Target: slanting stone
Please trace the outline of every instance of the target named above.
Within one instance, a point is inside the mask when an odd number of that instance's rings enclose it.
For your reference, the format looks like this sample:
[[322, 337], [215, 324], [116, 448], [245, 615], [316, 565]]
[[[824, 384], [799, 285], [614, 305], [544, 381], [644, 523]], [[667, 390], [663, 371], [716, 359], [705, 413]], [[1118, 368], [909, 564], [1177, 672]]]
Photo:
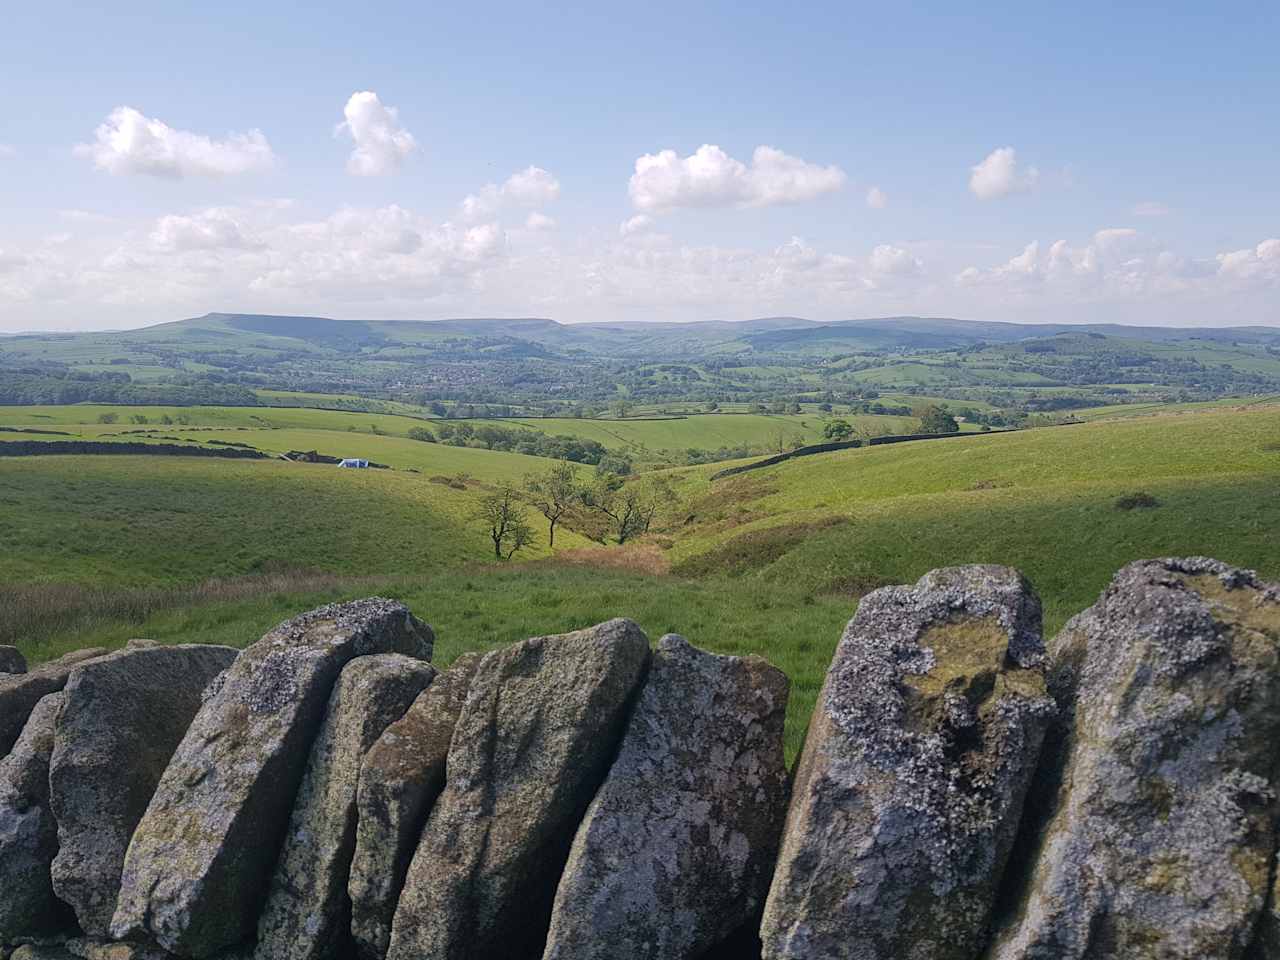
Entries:
[[0, 757], [6, 755], [13, 747], [37, 702], [43, 697], [62, 689], [75, 665], [107, 652], [102, 648], [92, 648], [71, 653], [57, 660], [38, 665], [26, 673], [16, 674], [0, 674]]
[[548, 960], [693, 960], [757, 917], [767, 893], [786, 807], [787, 778], [782, 739], [789, 684], [784, 674], [758, 657], [721, 657], [695, 649], [682, 638], [671, 634], [660, 641], [646, 683], [623, 738], [620, 751], [578, 831], [557, 893], [545, 955]]
[[431, 814], [411, 864], [395, 916], [388, 957], [397, 960], [426, 957], [436, 960], [538, 960], [544, 945], [554, 893], [577, 828], [614, 755], [632, 696], [643, 675], [649, 652], [645, 635], [629, 620], [613, 620], [595, 627], [562, 636], [534, 638], [486, 656], [477, 671], [450, 746], [445, 787]]
[[27, 664], [25, 658], [17, 647], [0, 645], [0, 674], [23, 674], [27, 672]]
[[83, 932], [102, 937], [108, 933], [119, 890], [120, 875], [129, 842], [176, 747], [180, 743], [200, 705], [204, 687], [233, 662], [239, 651], [224, 646], [190, 645], [127, 649], [83, 663], [72, 671], [63, 692], [65, 704], [56, 725], [54, 749], [49, 770], [51, 808], [58, 825], [58, 853], [52, 864], [53, 886], [59, 898], [73, 907]]
[[321, 960], [350, 954], [351, 904], [346, 891], [356, 832], [356, 790], [363, 757], [391, 723], [399, 719], [436, 675], [429, 663], [397, 654], [357, 658], [345, 667], [331, 695], [324, 723], [314, 743], [261, 919], [255, 956], [260, 960]]
[[50, 878], [50, 864], [57, 850], [56, 825], [48, 804], [48, 766], [54, 743], [54, 724], [63, 696], [60, 692], [45, 696], [37, 703], [12, 751], [0, 763], [0, 943], [11, 941], [15, 936], [34, 933], [51, 928], [57, 922], [60, 913]]
[[345, 664], [357, 656], [395, 651], [426, 658], [432, 647], [432, 633], [397, 602], [373, 598], [323, 607], [285, 623], [242, 652], [233, 665], [218, 678], [166, 770], [127, 851], [112, 934], [116, 939], [153, 939], [166, 949], [184, 956], [209, 957], [252, 936], [313, 740], [320, 726], [332, 687]]
[[887, 587], [865, 596], [841, 639], [813, 717], [797, 772], [784, 835], [761, 929], [765, 958], [973, 960], [1018, 827], [1020, 810], [1054, 706], [1043, 680], [1040, 602], [1017, 571], [992, 565], [936, 569], [912, 587]]
[[445, 781], [445, 766], [454, 728], [467, 697], [473, 675], [483, 656], [477, 653], [462, 654], [419, 695], [402, 718], [389, 726], [370, 750], [361, 764], [357, 797], [358, 816], [355, 847], [348, 886], [352, 909], [351, 930], [360, 956], [366, 960], [382, 960], [389, 946], [393, 916], [408, 868], [427, 819]]
[[996, 960], [1127, 958], [1131, 960], [1233, 959], [1242, 956], [1266, 898], [1273, 852], [1280, 731], [1280, 586], [1260, 583], [1254, 575], [1205, 558], [1141, 561], [1121, 569], [1096, 605], [1072, 620], [1050, 646], [1062, 678], [1061, 697], [1075, 709], [1060, 732], [1068, 744], [1053, 815], [1040, 836], [1030, 883], [990, 954]]

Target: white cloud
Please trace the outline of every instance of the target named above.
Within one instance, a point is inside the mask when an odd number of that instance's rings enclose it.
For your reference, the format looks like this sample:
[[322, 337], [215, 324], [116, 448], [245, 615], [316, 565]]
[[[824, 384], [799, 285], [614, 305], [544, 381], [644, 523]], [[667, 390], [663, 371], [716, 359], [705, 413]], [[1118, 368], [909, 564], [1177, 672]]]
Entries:
[[226, 139], [216, 140], [204, 135], [174, 129], [158, 119], [147, 117], [132, 107], [120, 106], [96, 129], [94, 143], [77, 145], [75, 155], [87, 158], [99, 169], [114, 175], [139, 174], [178, 179], [189, 176], [214, 177], [241, 174], [270, 168], [277, 160], [265, 136], [258, 130], [229, 135]]
[[646, 214], [637, 214], [622, 222], [619, 227], [619, 233], [623, 238], [647, 232], [653, 229], [655, 223], [654, 218]]
[[532, 231], [544, 231], [556, 229], [556, 220], [551, 217], [537, 211], [533, 211], [527, 217], [525, 223], [525, 229]]
[[0, 160], [7, 159], [17, 158], [18, 152], [13, 146], [0, 143]]
[[994, 150], [980, 163], [972, 167], [969, 182], [969, 190], [980, 200], [995, 199], [1031, 190], [1039, 180], [1039, 171], [1034, 167], [1020, 169], [1014, 147], [1005, 146]]
[[1044, 248], [1037, 240], [1027, 245], [1021, 253], [992, 268], [967, 267], [954, 278], [958, 287], [988, 290], [1002, 297], [1012, 297], [1025, 301], [1033, 297], [1046, 304], [1173, 303], [1184, 305], [1247, 291], [1261, 294], [1280, 281], [1280, 239], [1265, 240], [1253, 248], [1219, 253], [1210, 259], [1180, 255], [1133, 228], [1113, 228], [1096, 231], [1084, 245], [1076, 246], [1061, 238]]
[[877, 186], [873, 186], [868, 191], [866, 195], [866, 202], [867, 206], [873, 209], [885, 209], [888, 205], [888, 197], [886, 193]]
[[874, 248], [869, 259], [869, 265], [872, 272], [883, 277], [902, 277], [919, 275], [923, 271], [924, 265], [922, 261], [906, 249], [882, 243]]
[[347, 172], [357, 176], [380, 176], [396, 172], [408, 156], [416, 150], [417, 144], [412, 134], [399, 124], [397, 109], [382, 104], [377, 94], [371, 91], [361, 91], [352, 94], [344, 107], [344, 121], [335, 129], [335, 135], [349, 135], [356, 146], [347, 162]]
[[1171, 211], [1170, 207], [1163, 202], [1155, 201], [1144, 201], [1134, 205], [1131, 212], [1134, 216], [1149, 217], [1160, 217], [1169, 215]]
[[559, 198], [561, 187], [559, 181], [549, 172], [537, 166], [531, 166], [512, 175], [501, 185], [491, 183], [484, 186], [478, 193], [469, 195], [462, 201], [462, 216], [469, 220], [485, 219], [498, 215], [503, 209], [512, 206], [528, 208], [543, 206]]
[[685, 207], [757, 207], [806, 201], [839, 189], [846, 180], [845, 172], [834, 166], [820, 167], [769, 146], [760, 146], [755, 149], [749, 166], [730, 156], [717, 146], [704, 143], [694, 154], [683, 158], [671, 149], [642, 156], [635, 161], [635, 171], [629, 182], [629, 194], [635, 208], [642, 211], [657, 211]]
[[180, 252], [196, 250], [245, 249], [260, 245], [248, 236], [234, 210], [219, 208], [212, 208], [192, 216], [172, 215], [161, 217], [157, 222], [149, 237], [152, 246], [159, 251]]
[[1243, 281], [1280, 282], [1280, 239], [1272, 238], [1259, 243], [1255, 248], [1249, 248], [1218, 254], [1216, 259], [1218, 264], [1218, 275], [1234, 281]]

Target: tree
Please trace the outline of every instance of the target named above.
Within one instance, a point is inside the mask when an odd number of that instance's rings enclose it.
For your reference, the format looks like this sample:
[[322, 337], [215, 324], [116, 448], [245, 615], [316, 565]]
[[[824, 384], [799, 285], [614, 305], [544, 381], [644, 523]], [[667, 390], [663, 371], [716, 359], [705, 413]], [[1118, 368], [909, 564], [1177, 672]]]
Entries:
[[555, 466], [543, 474], [526, 476], [523, 482], [532, 502], [549, 523], [549, 546], [554, 547], [555, 530], [558, 523], [571, 512], [580, 499], [575, 469], [567, 462]]
[[824, 437], [829, 441], [838, 442], [847, 441], [854, 431], [854, 427], [847, 420], [841, 419], [835, 419], [828, 422], [825, 426], [823, 432]]
[[424, 427], [414, 427], [409, 429], [407, 435], [411, 439], [423, 442], [436, 443], [436, 436], [431, 430]]
[[504, 484], [498, 491], [483, 498], [473, 516], [476, 520], [484, 523], [488, 528], [488, 534], [493, 543], [496, 558], [509, 561], [516, 552], [534, 541], [533, 531], [527, 520], [527, 515], [518, 500], [515, 488], [509, 484]]
[[959, 424], [944, 406], [928, 405], [920, 410], [918, 414], [921, 422], [921, 430], [926, 433], [937, 434], [944, 434], [955, 433], [959, 431]]
[[636, 536], [649, 532], [653, 521], [662, 506], [674, 499], [675, 493], [664, 479], [648, 482], [624, 483], [620, 477], [604, 475], [592, 486], [580, 492], [580, 498], [585, 508], [594, 513], [602, 523], [603, 531], [596, 536], [601, 542], [610, 537], [620, 546]]
[[99, 415], [96, 421], [100, 424], [115, 424], [118, 420], [118, 415], [113, 412], [107, 412]]

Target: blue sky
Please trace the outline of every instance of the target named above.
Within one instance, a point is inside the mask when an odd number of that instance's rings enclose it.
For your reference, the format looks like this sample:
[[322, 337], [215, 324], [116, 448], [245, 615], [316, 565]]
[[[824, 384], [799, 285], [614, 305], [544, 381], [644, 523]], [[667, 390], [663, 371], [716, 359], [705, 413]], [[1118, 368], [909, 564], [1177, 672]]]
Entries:
[[230, 2], [217, 5], [47, 3], [10, 8], [0, 40], [0, 76], [9, 94], [0, 133], [0, 330], [131, 326], [217, 310], [308, 312], [355, 318], [538, 314], [564, 320], [729, 319], [783, 313], [830, 319], [912, 312], [1005, 320], [1280, 325], [1280, 9], [1274, 4], [1009, 6], [665, 4], [634, 5], [408, 4], [278, 6]]

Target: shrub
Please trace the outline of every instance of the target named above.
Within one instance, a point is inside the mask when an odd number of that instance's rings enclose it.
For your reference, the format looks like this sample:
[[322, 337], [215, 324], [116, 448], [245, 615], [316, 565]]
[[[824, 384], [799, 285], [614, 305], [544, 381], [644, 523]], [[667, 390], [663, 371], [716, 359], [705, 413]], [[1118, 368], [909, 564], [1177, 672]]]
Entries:
[[434, 433], [429, 429], [422, 427], [415, 427], [408, 430], [407, 436], [411, 439], [423, 442], [431, 443], [435, 443], [437, 439]]
[[1115, 508], [1119, 510], [1150, 509], [1160, 506], [1158, 499], [1146, 492], [1136, 492], [1118, 498], [1115, 503]]

